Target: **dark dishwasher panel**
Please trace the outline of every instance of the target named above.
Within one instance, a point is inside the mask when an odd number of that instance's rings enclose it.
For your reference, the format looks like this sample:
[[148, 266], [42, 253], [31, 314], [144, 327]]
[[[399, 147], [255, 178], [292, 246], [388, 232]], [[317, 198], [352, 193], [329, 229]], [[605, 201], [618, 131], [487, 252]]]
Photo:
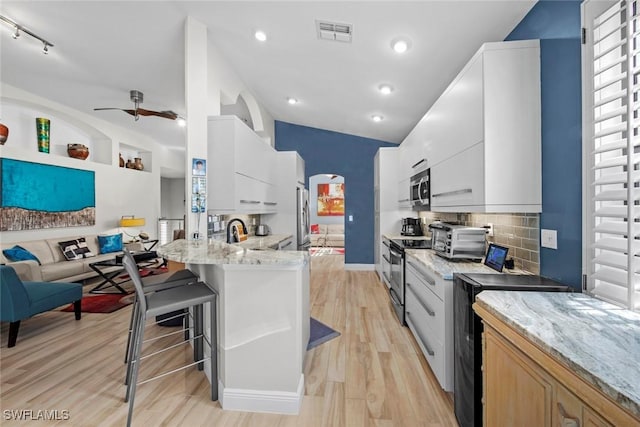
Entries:
[[551, 292], [572, 292], [572, 288], [544, 277], [531, 275], [489, 274], [454, 274], [453, 304], [454, 336], [454, 411], [460, 427], [482, 427], [482, 356], [481, 337], [483, 326], [480, 317], [475, 314], [472, 307], [477, 294], [484, 290], [538, 291]]

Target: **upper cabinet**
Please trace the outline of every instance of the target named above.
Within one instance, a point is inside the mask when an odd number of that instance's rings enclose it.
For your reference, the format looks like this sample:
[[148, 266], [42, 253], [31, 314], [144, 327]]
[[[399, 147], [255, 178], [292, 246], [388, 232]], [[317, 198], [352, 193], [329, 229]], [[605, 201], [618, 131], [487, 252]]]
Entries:
[[[443, 212], [541, 212], [541, 118], [540, 95], [540, 55], [539, 40], [489, 43], [483, 45], [413, 130], [402, 144], [408, 143], [407, 151], [415, 160], [425, 158], [431, 173], [432, 210]], [[408, 175], [413, 172], [402, 165]]]
[[273, 213], [277, 211], [277, 197], [274, 173], [276, 162], [276, 151], [252, 130], [234, 116], [218, 116], [208, 118], [208, 151], [209, 167], [208, 176], [211, 182], [216, 183], [217, 191], [210, 191], [208, 197], [208, 209], [217, 213]]

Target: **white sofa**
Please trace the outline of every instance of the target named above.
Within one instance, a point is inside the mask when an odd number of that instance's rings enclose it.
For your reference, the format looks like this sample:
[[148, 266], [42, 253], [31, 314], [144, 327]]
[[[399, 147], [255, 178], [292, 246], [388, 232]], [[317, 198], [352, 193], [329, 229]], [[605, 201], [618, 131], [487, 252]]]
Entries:
[[311, 233], [311, 246], [343, 247], [344, 247], [344, 224], [318, 224], [318, 233]]
[[[90, 268], [89, 263], [112, 259], [123, 252], [114, 252], [100, 255], [97, 234], [71, 237], [62, 237], [50, 239], [7, 243], [0, 244], [0, 261], [14, 268], [19, 277], [25, 281], [68, 282], [74, 282], [97, 276], [96, 272]], [[57, 243], [80, 238], [85, 237], [88, 248], [96, 256], [67, 261]], [[37, 257], [41, 264], [33, 260], [10, 262], [1, 251], [16, 245], [21, 246]], [[121, 267], [115, 267], [102, 270], [106, 272], [113, 271]], [[137, 249], [129, 247], [132, 251]]]

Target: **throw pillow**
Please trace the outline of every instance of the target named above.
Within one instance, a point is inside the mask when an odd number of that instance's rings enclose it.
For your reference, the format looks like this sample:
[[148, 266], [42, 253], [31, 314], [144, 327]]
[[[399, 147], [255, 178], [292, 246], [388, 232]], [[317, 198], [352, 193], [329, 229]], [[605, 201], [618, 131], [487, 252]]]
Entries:
[[98, 242], [101, 254], [116, 252], [122, 251], [123, 249], [122, 234], [115, 234], [117, 235], [98, 236]]
[[310, 227], [312, 235], [313, 234], [319, 234], [319, 224], [313, 224]]
[[90, 250], [87, 245], [86, 241], [87, 240], [83, 237], [76, 239], [57, 243], [61, 249], [63, 254], [67, 260], [73, 260], [95, 256]]
[[16, 245], [11, 248], [5, 249], [3, 251], [4, 256], [10, 261], [13, 262], [27, 260], [35, 260], [40, 266], [41, 264], [38, 258], [33, 254], [24, 248], [18, 245]]

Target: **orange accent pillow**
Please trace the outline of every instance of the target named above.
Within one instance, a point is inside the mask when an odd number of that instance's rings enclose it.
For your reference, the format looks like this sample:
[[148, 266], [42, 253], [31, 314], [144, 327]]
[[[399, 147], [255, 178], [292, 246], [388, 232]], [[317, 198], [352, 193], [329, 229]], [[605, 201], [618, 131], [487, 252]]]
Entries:
[[319, 225], [317, 224], [312, 224], [310, 228], [312, 234], [319, 234]]

